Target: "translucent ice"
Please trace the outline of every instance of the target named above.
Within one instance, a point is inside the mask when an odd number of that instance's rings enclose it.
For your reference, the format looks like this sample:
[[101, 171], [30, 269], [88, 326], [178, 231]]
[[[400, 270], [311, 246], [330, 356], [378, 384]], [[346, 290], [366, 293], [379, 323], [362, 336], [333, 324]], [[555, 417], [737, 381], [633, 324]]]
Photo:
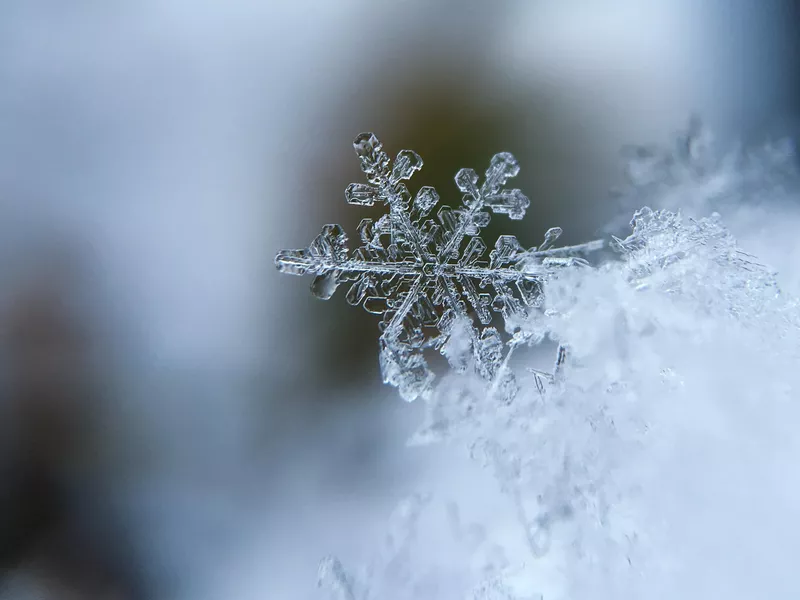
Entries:
[[[548, 230], [540, 247], [526, 251], [513, 235], [500, 236], [486, 261], [487, 245], [479, 235], [490, 220], [491, 213], [508, 215], [511, 219], [522, 219], [531, 201], [519, 190], [504, 187], [520, 170], [513, 155], [501, 152], [493, 157], [482, 181], [473, 169], [461, 169], [454, 179], [463, 196], [460, 207], [440, 206], [435, 218], [427, 218], [439, 201], [439, 194], [431, 187], [421, 187], [413, 198], [405, 183], [424, 163], [416, 152], [403, 149], [392, 163], [375, 134], [363, 133], [354, 140], [354, 148], [369, 183], [352, 183], [344, 191], [347, 203], [365, 206], [384, 204], [389, 212], [376, 222], [364, 218], [358, 228], [361, 245], [351, 253], [347, 247], [347, 238], [339, 225], [325, 225], [315, 240], [305, 249], [280, 251], [274, 260], [279, 271], [296, 275], [316, 275], [311, 290], [317, 298], [329, 299], [340, 284], [349, 285], [346, 300], [381, 317], [380, 362], [384, 381], [397, 387], [406, 401], [430, 394], [433, 377], [422, 352], [430, 346], [446, 354], [455, 368], [462, 370], [470, 366], [484, 378], [494, 377], [504, 359], [496, 329], [488, 328], [493, 311], [501, 314], [509, 331], [514, 332], [521, 321], [540, 306], [541, 284], [551, 270], [582, 263], [580, 259], [562, 260], [600, 247], [597, 242], [555, 251], [552, 247], [562, 230], [558, 227]], [[513, 394], [513, 382], [498, 382], [491, 388]], [[504, 381], [512, 375], [504, 370]]]

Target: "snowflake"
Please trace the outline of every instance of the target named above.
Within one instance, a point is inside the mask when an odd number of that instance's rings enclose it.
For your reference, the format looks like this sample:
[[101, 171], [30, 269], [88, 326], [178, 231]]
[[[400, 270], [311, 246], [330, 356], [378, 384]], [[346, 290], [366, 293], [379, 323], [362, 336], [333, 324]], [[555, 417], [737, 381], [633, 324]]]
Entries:
[[[402, 397], [409, 401], [430, 393], [433, 375], [422, 352], [433, 347], [446, 356], [454, 370], [463, 371], [471, 364], [484, 379], [496, 380], [503, 364], [503, 342], [497, 329], [490, 326], [493, 311], [502, 315], [508, 332], [518, 332], [518, 324], [542, 304], [541, 285], [550, 269], [586, 262], [574, 254], [596, 250], [601, 244], [597, 242], [572, 247], [552, 248], [562, 230], [556, 227], [548, 230], [540, 247], [525, 250], [513, 235], [500, 235], [485, 261], [487, 246], [479, 234], [490, 221], [491, 213], [504, 214], [515, 220], [522, 219], [531, 201], [518, 189], [506, 189], [506, 182], [519, 173], [519, 164], [510, 153], [495, 154], [481, 184], [474, 169], [461, 169], [454, 179], [463, 196], [460, 207], [440, 206], [434, 219], [429, 217], [440, 199], [434, 187], [422, 186], [413, 198], [404, 182], [424, 165], [419, 154], [405, 149], [398, 154], [393, 165], [374, 133], [363, 133], [356, 138], [353, 144], [369, 183], [349, 184], [344, 195], [349, 204], [368, 206], [383, 202], [389, 209], [377, 222], [364, 218], [357, 228], [362, 245], [350, 254], [345, 233], [339, 225], [328, 224], [306, 249], [279, 251], [274, 262], [282, 273], [316, 275], [311, 287], [315, 297], [328, 300], [341, 283], [350, 283], [346, 301], [381, 317], [380, 362], [384, 381], [399, 388]], [[473, 323], [480, 322], [480, 332]]]

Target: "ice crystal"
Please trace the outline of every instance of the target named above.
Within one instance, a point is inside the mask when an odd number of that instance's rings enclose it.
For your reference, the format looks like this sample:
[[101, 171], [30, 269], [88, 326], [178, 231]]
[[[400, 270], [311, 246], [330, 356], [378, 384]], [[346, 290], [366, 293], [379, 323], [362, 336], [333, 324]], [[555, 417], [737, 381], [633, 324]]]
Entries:
[[[797, 189], [791, 157], [775, 147], [726, 157], [716, 155], [707, 133], [695, 121], [674, 149], [637, 151], [629, 166], [629, 229], [610, 240], [616, 258], [591, 267], [576, 255], [598, 245], [552, 250], [552, 240], [530, 251], [501, 237], [487, 263], [463, 258], [480, 231], [473, 215], [491, 210], [484, 198], [496, 194], [520, 197], [499, 187], [478, 188], [474, 172], [456, 176], [465, 195], [463, 205], [434, 220], [425, 218], [436, 203], [432, 191], [420, 190], [416, 204], [379, 149], [361, 160], [371, 184], [350, 186], [348, 197], [389, 204], [389, 212], [353, 255], [329, 242], [331, 225], [309, 249], [282, 253], [278, 258], [292, 272], [310, 272], [323, 279], [313, 287], [329, 294], [340, 281], [368, 281], [379, 291], [353, 292], [359, 304], [374, 296], [386, 302], [380, 352], [406, 357], [387, 378], [406, 393], [425, 394], [425, 418], [414, 442], [450, 441], [469, 449], [470, 457], [493, 474], [505, 504], [487, 518], [488, 527], [461, 524], [457, 504], [447, 514], [455, 542], [437, 532], [451, 563], [442, 568], [420, 538], [432, 528], [425, 518], [442, 519], [420, 495], [402, 502], [392, 519], [386, 541], [364, 566], [347, 572], [335, 558], [323, 561], [319, 583], [338, 600], [502, 600], [682, 597], [779, 597], [794, 570], [798, 515], [795, 492], [800, 484], [792, 468], [800, 448], [795, 432], [800, 425], [796, 399], [800, 383], [800, 301], [778, 285], [777, 274], [748, 252], [729, 227], [741, 205], [780, 201]], [[520, 355], [516, 365], [509, 360], [515, 348], [547, 337], [559, 345], [554, 371], [542, 373]], [[494, 289], [493, 307], [505, 318], [509, 341], [483, 320], [462, 280]], [[407, 367], [424, 366], [423, 349], [439, 349], [456, 368], [435, 384]], [[422, 164], [412, 153], [400, 153], [394, 168], [408, 175]], [[430, 320], [408, 320], [420, 303], [430, 308]], [[464, 233], [447, 254], [448, 241], [460, 227]], [[517, 281], [535, 290], [527, 298]], [[408, 238], [424, 240], [418, 250]]]
[[[707, 366], [691, 364], [686, 357], [704, 356], [723, 339], [734, 348], [752, 344], [770, 364], [792, 360], [785, 344], [773, 349], [782, 337], [798, 335], [796, 309], [781, 294], [771, 271], [742, 251], [717, 214], [696, 220], [672, 211], [641, 209], [633, 216], [629, 236], [613, 239], [619, 259], [592, 269], [565, 270], [548, 278], [543, 285], [543, 316], [535, 322], [521, 323], [521, 330], [545, 328], [550, 336], [570, 349], [571, 360], [562, 364], [566, 376], [541, 390], [527, 381], [510, 405], [487, 399], [479, 386], [457, 374], [441, 382], [427, 407], [427, 418], [416, 440], [454, 440], [469, 447], [473, 459], [492, 472], [525, 539], [528, 557], [517, 556], [501, 578], [483, 582], [500, 597], [518, 600], [540, 590], [551, 574], [529, 562], [557, 552], [571, 578], [561, 584], [565, 598], [594, 598], [597, 590], [603, 590], [603, 597], [649, 597], [638, 588], [637, 572], [660, 573], [674, 556], [659, 555], [653, 548], [668, 535], [642, 517], [639, 496], [654, 489], [639, 462], [655, 453], [651, 446], [664, 443], [664, 431], [651, 431], [664, 419], [662, 411], [687, 393], [683, 382]], [[515, 591], [503, 576], [522, 568], [526, 584]]]
[[[494, 381], [503, 362], [503, 342], [497, 329], [490, 326], [493, 311], [503, 316], [508, 332], [518, 331], [518, 324], [541, 306], [541, 286], [550, 270], [586, 262], [577, 255], [597, 249], [599, 242], [564, 248], [553, 247], [563, 230], [555, 227], [548, 230], [540, 247], [526, 250], [513, 235], [500, 235], [486, 260], [487, 246], [479, 232], [489, 223], [492, 213], [505, 215], [514, 220], [523, 219], [530, 200], [518, 189], [507, 189], [505, 184], [519, 173], [519, 164], [510, 153], [500, 153], [493, 156], [482, 181], [474, 170], [463, 168], [455, 176], [455, 183], [463, 195], [460, 207], [440, 206], [434, 219], [430, 216], [439, 203], [439, 195], [433, 187], [422, 186], [413, 198], [405, 183], [424, 163], [417, 153], [403, 149], [392, 163], [374, 133], [360, 134], [353, 144], [368, 182], [349, 184], [344, 195], [349, 204], [368, 206], [383, 204], [389, 209], [377, 222], [364, 218], [357, 228], [362, 245], [351, 253], [347, 246], [347, 235], [339, 225], [328, 224], [306, 249], [280, 251], [274, 261], [282, 273], [316, 276], [310, 288], [316, 297], [328, 300], [342, 282], [350, 285], [345, 297], [349, 303], [381, 316], [380, 363], [384, 381], [397, 387], [407, 401], [431, 393], [433, 375], [422, 352], [431, 347], [443, 353], [456, 371], [464, 371], [470, 364], [485, 379]], [[508, 395], [514, 393], [514, 384], [502, 368], [499, 380], [492, 387]]]

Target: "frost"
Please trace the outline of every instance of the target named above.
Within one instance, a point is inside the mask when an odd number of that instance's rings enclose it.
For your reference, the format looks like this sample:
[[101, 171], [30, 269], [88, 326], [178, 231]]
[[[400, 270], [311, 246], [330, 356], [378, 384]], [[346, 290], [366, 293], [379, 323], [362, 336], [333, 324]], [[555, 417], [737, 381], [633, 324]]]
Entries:
[[[382, 299], [395, 308], [384, 322], [381, 352], [408, 358], [391, 367], [389, 382], [424, 396], [425, 417], [412, 443], [448, 442], [467, 449], [475, 463], [490, 471], [506, 504], [483, 523], [462, 524], [457, 504], [441, 516], [419, 495], [400, 504], [385, 542], [363, 566], [347, 571], [333, 558], [322, 562], [322, 586], [336, 598], [348, 600], [483, 600], [796, 597], [795, 558], [800, 550], [797, 470], [800, 374], [800, 316], [798, 299], [779, 285], [778, 274], [739, 242], [729, 226], [742, 206], [782, 201], [796, 191], [797, 177], [787, 145], [718, 155], [706, 131], [695, 121], [673, 148], [637, 150], [628, 166], [630, 187], [621, 198], [629, 207], [627, 231], [609, 238], [616, 257], [593, 267], [579, 256], [600, 244], [553, 249], [561, 229], [551, 229], [538, 249], [525, 250], [514, 237], [500, 235], [487, 262], [481, 261], [484, 250], [469, 251], [480, 230], [470, 213], [491, 211], [492, 195], [520, 199], [514, 191], [480, 187], [475, 172], [461, 170], [455, 179], [464, 195], [462, 206], [433, 221], [417, 213], [431, 210], [439, 197], [421, 190], [414, 203], [395, 173], [409, 175], [422, 164], [412, 153], [400, 153], [392, 171], [377, 142], [366, 144], [368, 185], [353, 184], [347, 193], [361, 204], [382, 201], [390, 205], [379, 246], [371, 233], [352, 257], [342, 242], [318, 241], [307, 249], [279, 254], [280, 266], [323, 277], [314, 287], [329, 297], [338, 282], [374, 278], [376, 288], [391, 282]], [[436, 316], [433, 335], [419, 322], [412, 323], [413, 344], [397, 318], [418, 281], [414, 303], [428, 303]], [[485, 306], [505, 318], [506, 336], [483, 320], [463, 280], [493, 287], [495, 298]], [[549, 339], [559, 346], [552, 370], [540, 371], [517, 349]], [[433, 385], [421, 354], [428, 347], [437, 348], [454, 368]], [[421, 538], [446, 520], [450, 537], [437, 532], [437, 551], [431, 552]], [[432, 233], [418, 253], [408, 241], [410, 231]], [[440, 254], [451, 236], [462, 227], [463, 236], [450, 253]], [[451, 284], [467, 303], [452, 303], [444, 291]], [[354, 264], [369, 265], [351, 279], [343, 276]], [[527, 300], [517, 282], [536, 283]], [[445, 566], [432, 560], [442, 552], [453, 560]], [[367, 247], [386, 256], [369, 258]], [[338, 229], [326, 226], [325, 240]]]
[[318, 576], [318, 585], [329, 590], [334, 600], [355, 600], [355, 596], [352, 588], [352, 584], [344, 568], [339, 560], [333, 556], [329, 556], [322, 560], [319, 567]]
[[[544, 329], [569, 350], [569, 360], [559, 359], [558, 377], [545, 387], [521, 378], [519, 392], [511, 404], [498, 403], [460, 375], [442, 381], [428, 404], [428, 416], [417, 441], [450, 440], [467, 446], [475, 460], [492, 472], [526, 541], [527, 556], [515, 555], [506, 572], [522, 573], [525, 584], [513, 591], [506, 576], [493, 584], [500, 598], [530, 598], [555, 574], [535, 565], [555, 553], [569, 574], [561, 598], [632, 598], [661, 596], [640, 585], [637, 573], [647, 572], [652, 585], [669, 579], [670, 564], [681, 564], [668, 533], [659, 529], [658, 519], [643, 513], [641, 496], [661, 491], [645, 461], [657, 462], [663, 444], [670, 445], [669, 410], [708, 376], [709, 365], [718, 368], [714, 354], [728, 348], [760, 354], [760, 360], [777, 368], [797, 360], [798, 325], [796, 303], [781, 293], [770, 270], [742, 251], [717, 215], [695, 220], [667, 210], [655, 211], [645, 208], [634, 214], [629, 235], [612, 243], [620, 259], [592, 269], [565, 270], [547, 279], [543, 287], [543, 316], [520, 326], [523, 333], [529, 325]], [[753, 384], [737, 384], [757, 392], [766, 374], [741, 374]]]
[[653, 208], [680, 211], [689, 216], [706, 216], [713, 212], [728, 212], [734, 207], [763, 204], [767, 198], [770, 203], [792, 196], [797, 187], [798, 171], [794, 144], [788, 139], [755, 146], [737, 145], [731, 149], [723, 150], [708, 127], [697, 117], [693, 117], [686, 128], [675, 136], [670, 146], [631, 146], [624, 149], [623, 156], [626, 160], [625, 183], [613, 191], [623, 211], [618, 219], [608, 228], [613, 231], [628, 221], [631, 214], [646, 203]]
[[541, 286], [550, 273], [564, 267], [589, 264], [578, 256], [602, 247], [599, 242], [564, 248], [553, 248], [563, 230], [551, 227], [539, 248], [524, 249], [513, 235], [500, 235], [486, 262], [487, 245], [479, 234], [495, 213], [522, 220], [530, 201], [520, 190], [505, 188], [507, 182], [519, 173], [519, 164], [509, 152], [493, 156], [482, 181], [473, 169], [461, 169], [454, 178], [462, 197], [459, 207], [440, 206], [434, 218], [429, 218], [440, 197], [433, 187], [421, 187], [413, 198], [405, 183], [424, 163], [417, 153], [403, 149], [392, 164], [374, 133], [363, 133], [354, 140], [354, 148], [369, 183], [351, 183], [345, 191], [347, 203], [365, 206], [384, 204], [389, 211], [376, 222], [364, 218], [357, 228], [362, 245], [350, 254], [345, 233], [339, 225], [327, 225], [306, 249], [280, 251], [274, 261], [282, 273], [316, 276], [310, 288], [317, 298], [329, 299], [341, 283], [348, 283], [347, 301], [381, 317], [380, 362], [384, 382], [397, 387], [407, 401], [431, 394], [433, 375], [422, 352], [429, 347], [439, 350], [457, 372], [471, 367], [503, 394], [513, 395], [515, 387], [509, 372], [503, 368], [502, 342], [496, 328], [490, 326], [493, 311], [502, 315], [509, 333], [518, 332], [520, 323], [541, 307]]

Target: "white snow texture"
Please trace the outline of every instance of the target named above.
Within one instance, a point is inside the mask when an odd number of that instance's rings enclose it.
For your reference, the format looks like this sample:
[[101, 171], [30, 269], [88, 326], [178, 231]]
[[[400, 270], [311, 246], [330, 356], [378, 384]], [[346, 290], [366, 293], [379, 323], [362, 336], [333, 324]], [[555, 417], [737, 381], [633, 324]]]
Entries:
[[[771, 599], [800, 597], [796, 567], [800, 553], [799, 468], [800, 325], [797, 228], [800, 222], [794, 154], [789, 144], [720, 153], [699, 123], [695, 122], [667, 149], [635, 149], [629, 162], [629, 184], [616, 195], [622, 209], [635, 214], [626, 233], [607, 236], [615, 255], [587, 266], [583, 260], [539, 273], [541, 300], [509, 325], [504, 348], [523, 347], [510, 361], [507, 348], [494, 353], [490, 378], [480, 367], [449, 372], [424, 397], [426, 417], [413, 443], [439, 442], [467, 448], [475, 460], [489, 469], [504, 499], [504, 508], [475, 524], [464, 523], [459, 512], [463, 497], [442, 512], [423, 494], [400, 503], [385, 541], [360, 567], [326, 557], [320, 568], [321, 595], [340, 600], [461, 599], [487, 600], [572, 599]], [[463, 352], [481, 342], [472, 323], [451, 329], [442, 350], [486, 361], [481, 352]], [[555, 373], [536, 372], [524, 347], [542, 341], [560, 348]], [[514, 373], [516, 394], [498, 393], [506, 371]]]

